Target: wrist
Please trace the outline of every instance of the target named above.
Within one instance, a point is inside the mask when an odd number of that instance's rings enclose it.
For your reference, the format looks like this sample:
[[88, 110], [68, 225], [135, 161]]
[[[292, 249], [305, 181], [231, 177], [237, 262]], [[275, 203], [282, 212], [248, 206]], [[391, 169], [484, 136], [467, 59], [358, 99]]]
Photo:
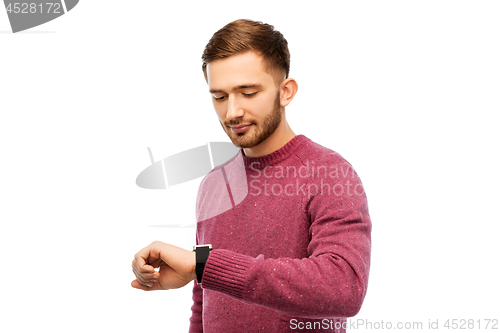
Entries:
[[192, 259], [191, 261], [192, 265], [191, 270], [190, 281], [197, 280], [196, 267], [196, 252], [194, 251], [192, 251]]

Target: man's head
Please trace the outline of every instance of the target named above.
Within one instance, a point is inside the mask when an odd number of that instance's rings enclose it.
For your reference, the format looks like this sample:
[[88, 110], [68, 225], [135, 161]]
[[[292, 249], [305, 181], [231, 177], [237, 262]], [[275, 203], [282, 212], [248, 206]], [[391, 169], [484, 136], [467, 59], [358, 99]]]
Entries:
[[290, 65], [290, 56], [287, 41], [279, 31], [276, 31], [272, 25], [245, 19], [239, 19], [228, 24], [215, 33], [206, 46], [202, 58], [203, 63], [202, 68], [207, 81], [207, 64], [214, 60], [226, 58], [243, 52], [253, 51], [263, 56], [266, 71], [275, 78], [276, 84], [279, 85], [283, 79], [288, 78]]
[[[212, 97], [213, 103], [223, 129], [235, 145], [242, 148], [254, 148], [274, 135], [267, 145], [271, 148], [291, 133], [284, 115], [284, 108], [293, 98], [297, 90], [296, 82], [288, 77], [290, 58], [286, 41], [282, 35], [269, 25], [247, 20], [238, 20], [227, 25], [215, 33], [207, 45], [203, 57], [203, 69]], [[249, 127], [239, 130], [235, 128], [245, 125]], [[270, 141], [274, 142], [271, 146]]]

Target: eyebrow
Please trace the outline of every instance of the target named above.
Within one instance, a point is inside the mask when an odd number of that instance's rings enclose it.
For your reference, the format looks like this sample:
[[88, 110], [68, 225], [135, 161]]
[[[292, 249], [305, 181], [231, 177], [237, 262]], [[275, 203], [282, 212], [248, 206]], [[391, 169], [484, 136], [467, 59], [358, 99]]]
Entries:
[[[232, 90], [234, 91], [246, 89], [251, 88], [262, 88], [262, 85], [260, 84], [242, 84], [244, 85], [239, 85], [234, 87]], [[213, 94], [213, 93], [224, 92], [226, 92], [220, 89], [211, 89], [209, 92]]]

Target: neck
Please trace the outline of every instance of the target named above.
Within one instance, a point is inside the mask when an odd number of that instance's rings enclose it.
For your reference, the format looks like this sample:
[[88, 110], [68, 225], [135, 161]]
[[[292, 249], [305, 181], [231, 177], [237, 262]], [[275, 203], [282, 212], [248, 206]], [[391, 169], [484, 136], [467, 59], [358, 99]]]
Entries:
[[296, 135], [285, 120], [267, 139], [258, 145], [254, 147], [250, 148], [244, 148], [243, 151], [246, 157], [252, 157], [250, 158], [264, 156], [270, 154], [286, 145], [292, 138], [296, 136]]

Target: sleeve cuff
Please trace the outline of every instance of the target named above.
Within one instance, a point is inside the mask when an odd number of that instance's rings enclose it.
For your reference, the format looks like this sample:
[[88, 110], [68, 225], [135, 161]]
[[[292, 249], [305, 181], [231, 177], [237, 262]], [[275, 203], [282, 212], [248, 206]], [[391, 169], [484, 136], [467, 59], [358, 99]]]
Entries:
[[202, 288], [216, 291], [238, 298], [242, 298], [244, 291], [244, 286], [249, 282], [247, 281], [251, 267], [255, 264], [255, 258], [254, 258], [231, 251], [222, 249], [213, 249], [210, 254], [205, 266], [202, 281]]

